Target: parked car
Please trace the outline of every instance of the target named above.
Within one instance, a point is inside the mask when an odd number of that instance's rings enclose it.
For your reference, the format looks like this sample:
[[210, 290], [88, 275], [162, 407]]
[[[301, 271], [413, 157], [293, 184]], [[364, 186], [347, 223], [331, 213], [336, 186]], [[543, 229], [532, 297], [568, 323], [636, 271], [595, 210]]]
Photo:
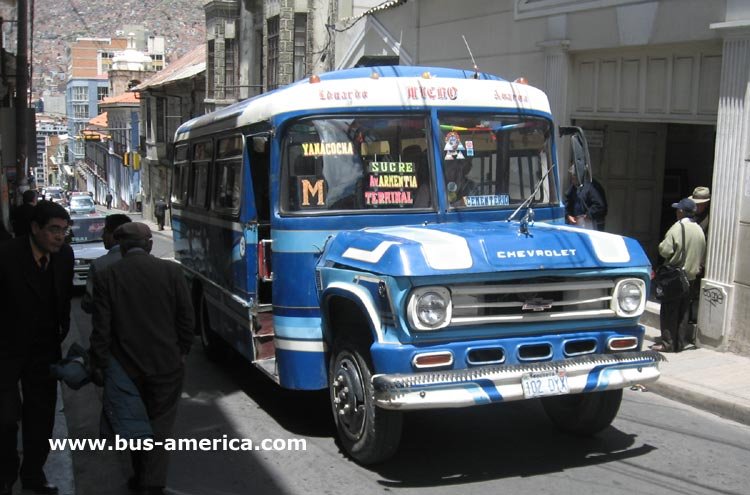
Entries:
[[45, 189], [45, 199], [51, 201], [65, 205], [65, 198], [63, 190], [59, 188], [50, 187]]
[[102, 235], [105, 224], [105, 215], [75, 215], [71, 217], [73, 223], [71, 228], [70, 243], [73, 249], [75, 259], [73, 284], [77, 287], [85, 286], [87, 279], [89, 266], [93, 260], [107, 253], [107, 249], [103, 245]]
[[71, 215], [78, 214], [96, 213], [94, 201], [91, 197], [84, 193], [84, 194], [75, 195], [71, 196], [69, 205], [68, 209]]

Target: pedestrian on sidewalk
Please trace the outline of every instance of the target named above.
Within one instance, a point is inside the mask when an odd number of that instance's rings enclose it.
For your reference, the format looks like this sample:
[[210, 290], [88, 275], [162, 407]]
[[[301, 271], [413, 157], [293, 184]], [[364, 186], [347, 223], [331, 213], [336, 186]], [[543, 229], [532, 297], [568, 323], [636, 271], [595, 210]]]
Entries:
[[31, 221], [38, 198], [37, 191], [29, 189], [23, 192], [22, 199], [23, 203], [12, 211], [11, 222], [15, 237], [27, 236], [30, 232], [31, 228]]
[[108, 251], [106, 254], [94, 260], [91, 264], [88, 271], [86, 289], [81, 301], [81, 308], [87, 313], [93, 313], [93, 279], [96, 272], [102, 270], [122, 258], [119, 244], [114, 237], [114, 232], [119, 226], [132, 221], [128, 215], [122, 214], [113, 214], [105, 216], [105, 225], [102, 234], [102, 238], [104, 246]]
[[583, 184], [579, 179], [574, 165], [570, 165], [569, 171], [571, 184], [565, 196], [566, 222], [584, 228], [603, 231], [608, 208], [603, 186], [596, 179], [584, 177]]
[[[29, 236], [17, 237], [0, 245], [0, 314], [4, 319], [0, 333], [0, 495], [10, 495], [19, 474], [19, 456], [17, 450], [18, 421], [21, 421], [23, 441], [23, 463], [20, 467], [20, 475], [23, 488], [39, 494], [55, 494], [59, 490], [46, 479], [43, 468], [50, 450], [49, 443], [53, 431], [57, 393], [57, 383], [50, 373], [50, 365], [61, 359], [61, 343], [70, 329], [70, 306], [72, 291], [74, 256], [71, 247], [65, 242], [70, 220], [69, 213], [60, 205], [45, 200], [36, 205], [31, 221], [31, 232]], [[23, 399], [19, 393], [19, 381]]]
[[[696, 204], [696, 214], [694, 218], [695, 222], [700, 225], [703, 231], [708, 245], [708, 235], [710, 219], [710, 203], [711, 195], [709, 187], [700, 186], [694, 189], [693, 193], [690, 197]], [[700, 291], [701, 281], [705, 274], [705, 265], [706, 255], [704, 255], [700, 269], [695, 280], [691, 282], [690, 301], [690, 306], [688, 316], [688, 322], [693, 325], [697, 324], [700, 296]], [[695, 344], [695, 329], [693, 326], [686, 337], [688, 342]]]
[[166, 211], [168, 206], [167, 205], [163, 198], [159, 198], [155, 203], [154, 213], [157, 220], [158, 226], [160, 231], [164, 231], [165, 219]]
[[113, 198], [113, 196], [110, 191], [108, 191], [105, 198], [106, 204], [108, 210], [111, 209]]
[[[151, 231], [146, 224], [132, 221], [119, 227], [114, 235], [120, 246], [123, 258], [94, 275], [94, 295], [93, 330], [90, 339], [91, 358], [95, 369], [102, 370], [105, 377], [110, 366], [121, 367], [136, 386], [145, 405], [156, 443], [171, 437], [184, 377], [184, 364], [193, 339], [194, 313], [187, 284], [178, 265], [149, 255], [153, 244]], [[130, 489], [144, 495], [156, 495], [164, 493], [170, 454], [159, 446], [150, 451], [130, 451], [134, 474], [127, 484]], [[93, 371], [93, 377], [101, 376], [102, 372]]]
[[[682, 267], [691, 283], [696, 277], [704, 257], [705, 247], [705, 236], [699, 225], [693, 221], [696, 211], [696, 203], [689, 198], [684, 198], [680, 202], [672, 204], [676, 211], [677, 222], [670, 227], [664, 239], [659, 245], [659, 253], [669, 265], [678, 266], [682, 263]], [[651, 349], [663, 352], [679, 352], [683, 350], [685, 343], [682, 327], [688, 310], [690, 293], [689, 289], [682, 294], [672, 299], [662, 300], [660, 312], [661, 344], [653, 345]]]

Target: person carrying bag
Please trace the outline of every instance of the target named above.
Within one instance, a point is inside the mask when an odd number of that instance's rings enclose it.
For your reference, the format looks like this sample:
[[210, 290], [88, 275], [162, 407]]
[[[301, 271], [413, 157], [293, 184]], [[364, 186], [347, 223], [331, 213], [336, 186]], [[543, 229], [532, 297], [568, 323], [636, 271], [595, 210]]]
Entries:
[[667, 261], [657, 269], [653, 283], [655, 297], [661, 301], [660, 317], [661, 343], [650, 347], [654, 350], [665, 352], [680, 352], [684, 346], [684, 335], [681, 331], [689, 304], [689, 282], [694, 280], [700, 268], [705, 251], [705, 236], [699, 225], [692, 221], [696, 211], [696, 206], [692, 199], [684, 198], [678, 203], [671, 204], [676, 210], [677, 222], [672, 226], [659, 246], [659, 254]]
[[680, 222], [682, 242], [682, 248], [680, 251], [680, 257], [674, 266], [667, 261], [657, 268], [653, 281], [653, 286], [654, 296], [657, 300], [661, 301], [677, 299], [689, 291], [690, 284], [686, 273], [684, 269], [685, 257], [685, 226]]

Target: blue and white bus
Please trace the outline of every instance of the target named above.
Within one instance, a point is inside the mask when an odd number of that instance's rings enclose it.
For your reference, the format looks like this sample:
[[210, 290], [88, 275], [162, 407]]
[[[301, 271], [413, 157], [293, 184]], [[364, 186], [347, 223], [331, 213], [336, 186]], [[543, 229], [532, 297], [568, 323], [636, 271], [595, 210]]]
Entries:
[[556, 155], [556, 132], [545, 93], [521, 82], [510, 82], [491, 75], [452, 69], [392, 66], [354, 69], [322, 74], [189, 121], [177, 130], [173, 153], [172, 218], [176, 256], [191, 281], [201, 338], [208, 355], [214, 355], [227, 343], [284, 388], [305, 390], [328, 389], [339, 437], [348, 454], [363, 465], [384, 460], [396, 451], [401, 433], [403, 411], [476, 405], [539, 398], [551, 420], [564, 431], [590, 435], [607, 427], [618, 413], [623, 387], [658, 379], [660, 354], [642, 349], [644, 330], [638, 322], [645, 306], [651, 263], [635, 239], [565, 225]]

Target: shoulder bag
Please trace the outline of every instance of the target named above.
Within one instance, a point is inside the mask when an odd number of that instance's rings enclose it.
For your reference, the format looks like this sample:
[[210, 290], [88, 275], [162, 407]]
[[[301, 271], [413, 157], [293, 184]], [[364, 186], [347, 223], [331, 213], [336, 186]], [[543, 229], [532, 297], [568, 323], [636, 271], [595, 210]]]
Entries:
[[677, 299], [689, 292], [689, 283], [686, 272], [683, 268], [686, 256], [685, 245], [685, 231], [684, 224], [680, 221], [682, 237], [682, 248], [679, 259], [677, 260], [676, 265], [672, 265], [666, 262], [657, 268], [653, 281], [653, 292], [656, 299], [660, 301], [665, 301]]

